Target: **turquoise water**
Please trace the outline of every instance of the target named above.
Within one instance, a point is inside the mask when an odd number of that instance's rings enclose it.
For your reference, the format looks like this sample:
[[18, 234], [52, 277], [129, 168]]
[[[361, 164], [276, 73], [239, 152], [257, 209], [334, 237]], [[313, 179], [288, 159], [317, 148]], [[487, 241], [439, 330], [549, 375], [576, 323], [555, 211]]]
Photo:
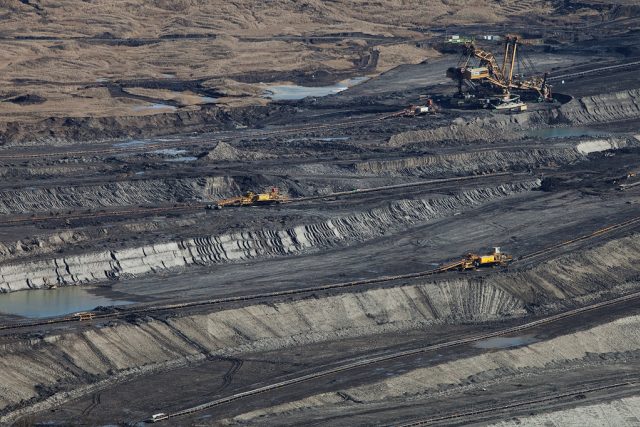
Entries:
[[0, 294], [0, 313], [31, 318], [42, 318], [60, 316], [78, 312], [91, 310], [99, 306], [112, 306], [130, 304], [131, 301], [120, 300], [92, 294], [85, 288], [74, 286], [67, 286], [48, 290], [34, 290], [18, 291], [6, 294]]

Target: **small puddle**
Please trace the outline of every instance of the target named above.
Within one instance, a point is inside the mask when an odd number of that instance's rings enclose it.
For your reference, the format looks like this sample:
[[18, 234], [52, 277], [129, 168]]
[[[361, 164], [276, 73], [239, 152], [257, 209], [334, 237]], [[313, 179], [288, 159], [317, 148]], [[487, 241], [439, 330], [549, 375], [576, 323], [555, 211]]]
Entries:
[[193, 156], [183, 156], [183, 154], [187, 153], [187, 150], [182, 149], [170, 148], [162, 149], [156, 150], [149, 152], [152, 154], [158, 154], [163, 156], [167, 156], [168, 158], [163, 159], [163, 161], [174, 162], [189, 162], [197, 160], [197, 157]]
[[166, 161], [173, 162], [189, 162], [196, 161], [198, 158], [194, 156], [184, 156], [180, 157], [177, 157], [169, 159], [164, 160]]
[[177, 108], [173, 106], [165, 104], [159, 103], [154, 104], [141, 106], [134, 106], [133, 109], [135, 111], [145, 111], [158, 110], [167, 109], [171, 111], [175, 111]]
[[524, 346], [540, 341], [533, 336], [529, 335], [523, 335], [525, 336], [507, 337], [494, 337], [483, 340], [478, 341], [472, 345], [477, 348], [488, 349], [498, 349]]
[[153, 141], [136, 140], [132, 140], [132, 141], [123, 142], [121, 143], [117, 143], [113, 145], [114, 147], [123, 148], [133, 147], [144, 146], [144, 145], [153, 143]]
[[557, 128], [535, 129], [525, 131], [524, 134], [529, 137], [546, 138], [563, 138], [587, 136], [607, 136], [611, 134], [601, 130], [578, 127], [561, 127]]
[[172, 156], [178, 156], [178, 155], [186, 153], [188, 151], [181, 149], [170, 148], [166, 149], [161, 149], [152, 151], [151, 153]]
[[342, 141], [346, 141], [350, 139], [350, 137], [346, 136], [344, 137], [329, 137], [317, 138], [313, 138], [314, 140], [323, 142]]
[[326, 137], [304, 138], [294, 138], [285, 140], [285, 142], [292, 142], [313, 141], [327, 142], [342, 141], [346, 141], [350, 139], [350, 137], [346, 136], [342, 137]]
[[219, 99], [212, 97], [204, 96], [200, 98], [202, 103], [205, 104], [212, 104], [217, 102], [218, 100]]
[[0, 294], [0, 313], [31, 318], [41, 318], [59, 316], [93, 309], [99, 306], [110, 306], [131, 304], [131, 301], [119, 300], [92, 294], [87, 289], [76, 286], [67, 286], [50, 290], [34, 290], [18, 291], [6, 294]]
[[368, 80], [368, 77], [357, 77], [345, 80], [344, 80], [333, 85], [317, 87], [309, 87], [297, 85], [279, 85], [269, 86], [262, 96], [274, 100], [299, 100], [308, 97], [321, 97], [333, 94], [336, 94], [356, 85]]

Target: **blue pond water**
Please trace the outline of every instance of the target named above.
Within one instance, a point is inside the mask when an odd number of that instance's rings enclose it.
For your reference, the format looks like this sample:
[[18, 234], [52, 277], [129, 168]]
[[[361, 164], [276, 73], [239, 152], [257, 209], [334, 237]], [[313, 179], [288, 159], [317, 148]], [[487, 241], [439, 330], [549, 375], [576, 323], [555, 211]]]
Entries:
[[270, 86], [265, 92], [263, 96], [275, 100], [299, 100], [308, 97], [320, 97], [338, 93], [358, 84], [368, 80], [368, 77], [356, 77], [351, 79], [345, 80], [329, 86], [314, 87], [310, 87], [295, 85], [278, 85]]
[[181, 154], [186, 153], [186, 150], [173, 148], [169, 148], [167, 149], [161, 149], [152, 151], [151, 153], [164, 155], [173, 156], [177, 156]]
[[125, 142], [117, 143], [112, 146], [122, 148], [133, 147], [144, 146], [144, 145], [153, 143], [153, 141], [147, 140], [133, 140]]
[[350, 139], [350, 137], [346, 136], [344, 137], [331, 137], [315, 138], [312, 139], [323, 142], [342, 141], [346, 141]]
[[488, 349], [496, 349], [516, 347], [525, 346], [529, 344], [534, 343], [540, 341], [533, 336], [529, 335], [523, 335], [525, 336], [505, 337], [494, 337], [479, 341], [475, 342], [473, 346], [477, 348]]
[[183, 156], [179, 157], [176, 157], [168, 159], [166, 159], [166, 161], [173, 162], [189, 162], [196, 161], [198, 158], [194, 156]]
[[99, 306], [110, 306], [130, 304], [132, 301], [119, 300], [92, 294], [85, 288], [74, 286], [68, 286], [50, 290], [37, 290], [19, 291], [6, 294], [0, 294], [0, 313], [31, 318], [42, 318], [58, 316], [92, 309]]
[[135, 111], [143, 111], [156, 110], [167, 109], [172, 111], [176, 110], [176, 107], [170, 105], [159, 103], [154, 104], [141, 106], [137, 106], [133, 107], [134, 112]]

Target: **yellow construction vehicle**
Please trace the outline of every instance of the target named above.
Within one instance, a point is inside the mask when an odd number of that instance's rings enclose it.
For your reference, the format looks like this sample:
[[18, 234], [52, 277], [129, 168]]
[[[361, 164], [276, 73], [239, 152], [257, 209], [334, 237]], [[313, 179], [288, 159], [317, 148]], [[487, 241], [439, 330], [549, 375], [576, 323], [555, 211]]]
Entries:
[[[504, 49], [502, 62], [500, 65], [491, 52], [479, 48], [473, 41], [465, 43], [463, 61], [456, 67], [447, 69], [447, 76], [458, 82], [459, 95], [463, 95], [462, 91], [463, 83], [475, 90], [479, 90], [478, 85], [483, 85], [492, 89], [494, 94], [499, 94], [504, 97], [509, 97], [512, 91], [517, 91], [523, 93], [528, 92], [536, 94], [539, 100], [551, 100], [551, 88], [547, 82], [547, 74], [540, 76], [535, 73], [532, 62], [526, 58], [523, 62], [518, 55], [518, 47], [524, 44], [532, 44], [515, 35], [509, 35], [504, 38]], [[472, 65], [472, 61], [477, 61], [478, 65]]]
[[514, 258], [508, 254], [502, 253], [499, 247], [494, 247], [493, 253], [486, 255], [479, 255], [471, 253], [467, 254], [461, 263], [460, 268], [462, 270], [479, 268], [485, 266], [507, 266], [510, 261]]
[[218, 200], [215, 205], [208, 205], [207, 209], [220, 209], [227, 206], [248, 206], [263, 205], [283, 203], [289, 201], [288, 197], [280, 194], [278, 188], [272, 188], [269, 193], [255, 193], [251, 191], [247, 192], [245, 195], [231, 198]]
[[437, 108], [434, 102], [431, 98], [427, 98], [424, 105], [412, 105], [402, 110], [383, 117], [380, 119], [382, 120], [390, 118], [399, 117], [414, 117], [428, 115], [433, 115], [437, 113]]
[[71, 316], [74, 320], [83, 321], [92, 320], [95, 316], [95, 314], [91, 312], [77, 312], [79, 313], [75, 313]]
[[496, 266], [506, 266], [514, 259], [511, 255], [501, 252], [500, 247], [494, 247], [493, 252], [487, 255], [480, 255], [469, 253], [462, 259], [448, 263], [439, 267], [438, 271], [442, 272], [455, 270], [462, 271], [471, 269], [475, 269], [487, 266], [495, 267]]

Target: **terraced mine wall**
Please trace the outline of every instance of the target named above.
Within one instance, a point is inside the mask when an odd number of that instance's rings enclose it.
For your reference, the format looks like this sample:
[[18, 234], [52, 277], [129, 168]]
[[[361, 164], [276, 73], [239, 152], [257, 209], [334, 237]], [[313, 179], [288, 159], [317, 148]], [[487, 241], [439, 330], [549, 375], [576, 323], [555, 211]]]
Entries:
[[308, 343], [376, 333], [425, 327], [436, 323], [495, 319], [505, 315], [523, 315], [522, 302], [499, 289], [488, 285], [469, 284], [463, 281], [450, 281], [437, 284], [426, 284], [390, 289], [380, 289], [319, 299], [309, 299], [283, 303], [254, 305], [210, 314], [168, 319], [164, 321], [147, 319], [130, 324], [117, 324], [76, 334], [63, 334], [0, 347], [0, 411], [5, 411], [38, 395], [45, 396], [58, 390], [57, 384], [88, 384], [104, 379], [111, 382], [154, 369], [202, 359], [207, 355], [232, 354], [289, 347]]
[[[255, 176], [240, 183], [232, 176], [219, 176], [178, 179], [137, 179], [129, 181], [73, 187], [65, 186], [41, 187], [0, 191], [0, 214], [20, 214], [38, 212], [53, 212], [74, 209], [96, 209], [125, 206], [134, 206], [192, 202], [207, 202], [241, 193], [241, 187], [267, 188], [271, 186], [277, 186], [295, 194], [309, 194], [300, 185], [290, 179], [276, 182], [264, 176]], [[396, 160], [365, 161], [342, 167], [315, 163], [298, 166], [297, 170], [303, 175], [311, 173], [353, 178], [354, 173], [358, 176], [376, 176], [395, 177], [402, 176], [421, 177], [457, 174], [475, 174], [502, 171], [525, 171], [536, 167], [569, 164], [586, 159], [589, 153], [640, 145], [636, 139], [612, 138], [600, 138], [543, 145], [504, 149], [499, 148], [459, 153], [448, 153], [408, 157]], [[328, 185], [325, 192], [336, 191], [340, 186], [339, 180], [333, 185]]]
[[577, 303], [581, 304], [595, 302], [604, 298], [614, 289], [618, 293], [630, 292], [637, 283], [640, 266], [634, 256], [640, 253], [640, 235], [636, 235], [611, 241], [595, 248], [578, 251], [572, 255], [552, 260], [523, 271], [514, 271], [507, 276], [498, 275], [490, 279], [492, 283], [520, 298], [541, 306], [540, 310], [551, 310], [571, 308]]
[[520, 416], [513, 419], [501, 421], [490, 425], [497, 427], [538, 426], [557, 426], [580, 425], [586, 426], [591, 425], [604, 425], [620, 427], [636, 427], [640, 421], [640, 397], [633, 396], [615, 400], [608, 402], [582, 406], [575, 408], [554, 411], [547, 413], [542, 413], [526, 416]]
[[[530, 116], [525, 113], [512, 116], [499, 117], [488, 119], [475, 119], [467, 122], [462, 119], [455, 119], [451, 125], [432, 129], [427, 129], [403, 132], [392, 136], [388, 141], [388, 145], [392, 147], [397, 147], [408, 146], [416, 144], [424, 144], [436, 146], [464, 142], [506, 140], [508, 139], [512, 140], [523, 139], [522, 135], [510, 129], [517, 128], [528, 123]], [[497, 138], [497, 132], [499, 132], [499, 138]]]
[[554, 120], [570, 123], [576, 125], [582, 125], [598, 123], [621, 121], [640, 118], [640, 89], [589, 96], [573, 100], [562, 106]]
[[[509, 171], [527, 171], [541, 167], [557, 167], [587, 160], [590, 153], [640, 146], [640, 142], [634, 137], [605, 137], [595, 138], [591, 137], [559, 142], [550, 142], [522, 141], [520, 145], [512, 143], [508, 148], [497, 144], [478, 150], [469, 150], [462, 152], [443, 152], [419, 156], [407, 156], [399, 159], [362, 161], [344, 166], [313, 163], [296, 166], [296, 172], [302, 175], [315, 174], [323, 174], [328, 177], [343, 177], [352, 179], [362, 177], [430, 177], [449, 176], [453, 174], [464, 174], [468, 175]], [[397, 135], [392, 138], [406, 139], [409, 144], [424, 144], [422, 140], [429, 131], [412, 131]], [[330, 180], [323, 180], [324, 185], [330, 185]]]
[[97, 141], [140, 138], [194, 132], [207, 132], [234, 128], [238, 125], [252, 127], [271, 115], [279, 113], [292, 114], [293, 108], [285, 105], [251, 106], [226, 109], [210, 105], [194, 108], [183, 108], [178, 111], [159, 114], [106, 117], [51, 117], [38, 121], [20, 121], [0, 123], [0, 145], [12, 146], [19, 145], [67, 145], [79, 141]]
[[185, 111], [179, 111], [174, 113], [110, 117], [51, 117], [47, 119], [35, 122], [8, 122], [0, 124], [0, 140], [3, 145], [33, 145], [37, 144], [58, 145], [63, 145], [78, 141], [148, 137], [200, 130], [216, 130], [225, 128], [233, 123], [236, 115], [243, 116], [240, 111], [233, 115], [216, 107], [204, 107], [197, 110]]
[[413, 157], [396, 160], [373, 161], [356, 164], [355, 168], [358, 173], [377, 175], [389, 175], [426, 176], [447, 173], [474, 173], [523, 170], [530, 168], [555, 164], [569, 164], [584, 159], [585, 155], [576, 148], [572, 147], [558, 147], [556, 148], [532, 148], [520, 150], [489, 150], [477, 152], [471, 152]]
[[431, 367], [417, 369], [377, 382], [335, 392], [319, 394], [305, 399], [276, 406], [270, 409], [253, 411], [236, 417], [236, 421], [246, 422], [258, 417], [303, 409], [318, 408], [334, 405], [342, 405], [345, 410], [354, 403], [345, 400], [344, 395], [348, 396], [359, 405], [397, 398], [405, 401], [410, 396], [422, 395], [424, 397], [447, 388], [458, 387], [474, 388], [474, 383], [491, 380], [498, 381], [519, 375], [533, 374], [537, 371], [570, 369], [579, 366], [603, 364], [603, 359], [617, 359], [621, 361], [640, 358], [640, 316], [632, 316], [594, 327], [590, 329], [536, 343], [532, 343], [525, 347], [484, 353], [477, 356], [456, 360]]
[[93, 283], [122, 277], [142, 275], [157, 271], [187, 267], [191, 265], [211, 265], [260, 258], [299, 254], [307, 251], [325, 249], [355, 241], [365, 241], [387, 233], [421, 223], [495, 200], [531, 190], [540, 186], [540, 181], [536, 179], [490, 188], [482, 188], [460, 192], [453, 196], [420, 200], [403, 200], [391, 203], [387, 206], [351, 215], [332, 218], [320, 223], [301, 225], [287, 229], [246, 231], [214, 236], [207, 236], [119, 250], [96, 252], [80, 255], [0, 266], [0, 292], [42, 288], [52, 284], [63, 286]]
[[461, 119], [455, 119], [451, 125], [432, 129], [403, 132], [393, 136], [388, 140], [388, 145], [394, 147], [429, 144], [440, 145], [455, 142], [463, 142], [507, 140], [516, 140], [523, 139], [527, 136], [520, 131], [540, 126], [557, 125], [565, 125], [582, 126], [594, 124], [630, 120], [640, 118], [640, 90], [636, 89], [607, 94], [603, 94], [574, 99], [558, 108], [547, 111], [535, 111], [509, 115], [495, 115], [485, 118], [478, 118], [468, 121]]
[[[31, 409], [40, 409], [134, 376], [183, 365], [213, 355], [231, 356], [243, 353], [288, 348], [310, 343], [414, 329], [424, 330], [427, 335], [436, 323], [481, 322], [526, 315], [532, 302], [546, 301], [550, 308], [563, 299], [577, 303], [587, 301], [592, 293], [606, 290], [610, 296], [638, 286], [640, 235], [632, 235], [594, 248], [581, 255], [568, 255], [525, 272], [510, 272], [481, 278], [463, 277], [424, 281], [385, 288], [352, 291], [348, 293], [266, 304], [256, 304], [214, 312], [162, 319], [143, 318], [115, 321], [88, 330], [22, 338], [0, 346], [0, 418], [0, 422], [7, 422]], [[365, 401], [404, 392], [417, 393], [445, 384], [457, 385], [476, 375], [495, 377], [509, 373], [541, 368], [568, 360], [585, 358], [587, 353], [640, 352], [639, 316], [625, 322], [619, 321], [577, 334], [562, 343], [571, 343], [560, 355], [556, 350], [560, 339], [535, 344], [529, 348], [500, 351], [416, 371], [376, 385], [360, 387], [346, 392]], [[303, 401], [299, 406], [334, 403], [337, 395], [329, 393], [311, 401]], [[562, 273], [562, 266], [572, 266], [555, 282], [539, 281], [543, 270], [555, 275]], [[604, 280], [603, 273], [606, 268], [621, 270], [615, 282]], [[592, 259], [601, 260], [596, 266]]]
[[204, 177], [193, 179], [168, 179], [138, 180], [80, 187], [51, 187], [0, 191], [0, 214], [43, 212], [79, 208], [100, 208], [118, 206], [156, 205], [160, 203], [212, 200], [234, 194], [241, 190], [231, 177]]

